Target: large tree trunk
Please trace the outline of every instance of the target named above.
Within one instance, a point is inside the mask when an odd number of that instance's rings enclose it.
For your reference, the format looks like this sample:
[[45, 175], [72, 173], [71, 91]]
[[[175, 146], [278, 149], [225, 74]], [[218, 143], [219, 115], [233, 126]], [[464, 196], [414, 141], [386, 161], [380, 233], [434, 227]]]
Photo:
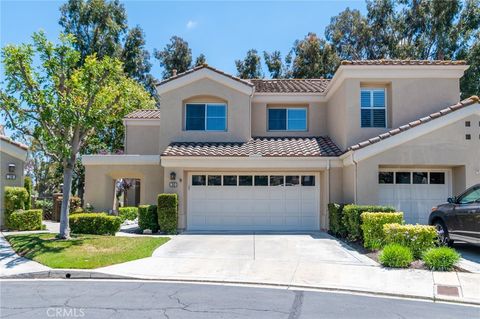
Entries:
[[59, 238], [64, 239], [70, 239], [69, 214], [70, 206], [70, 202], [72, 183], [73, 170], [75, 162], [75, 156], [72, 158], [68, 159], [65, 164], [64, 167], [63, 191], [63, 196], [61, 209], [60, 224], [60, 229]]

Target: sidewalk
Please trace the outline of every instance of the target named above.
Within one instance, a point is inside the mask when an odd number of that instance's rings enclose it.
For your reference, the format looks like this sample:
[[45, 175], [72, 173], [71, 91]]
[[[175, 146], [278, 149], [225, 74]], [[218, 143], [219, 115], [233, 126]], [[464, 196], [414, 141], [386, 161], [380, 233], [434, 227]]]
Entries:
[[0, 275], [1, 277], [21, 274], [32, 273], [50, 270], [50, 268], [29, 259], [18, 256], [13, 250], [2, 234], [0, 237]]

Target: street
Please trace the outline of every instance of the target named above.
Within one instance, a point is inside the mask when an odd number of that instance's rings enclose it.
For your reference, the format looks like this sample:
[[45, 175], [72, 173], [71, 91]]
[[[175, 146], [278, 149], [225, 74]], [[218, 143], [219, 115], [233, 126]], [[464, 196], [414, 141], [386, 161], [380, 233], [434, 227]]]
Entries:
[[50, 280], [10, 280], [0, 282], [1, 286], [1, 318], [286, 318], [290, 319], [299, 318], [383, 318], [480, 318], [480, 308], [478, 307], [419, 301], [327, 292], [236, 286], [138, 281]]

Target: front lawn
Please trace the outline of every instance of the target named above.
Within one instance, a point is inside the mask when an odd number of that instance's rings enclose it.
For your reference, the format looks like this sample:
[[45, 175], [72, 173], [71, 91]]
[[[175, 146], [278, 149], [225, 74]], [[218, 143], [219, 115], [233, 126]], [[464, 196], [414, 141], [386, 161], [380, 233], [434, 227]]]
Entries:
[[89, 235], [73, 235], [71, 240], [57, 240], [54, 234], [39, 234], [11, 235], [6, 237], [15, 251], [20, 255], [38, 262], [52, 268], [66, 268], [89, 269], [101, 267], [147, 257], [150, 257], [155, 249], [168, 241], [170, 238], [160, 237], [124, 237]]

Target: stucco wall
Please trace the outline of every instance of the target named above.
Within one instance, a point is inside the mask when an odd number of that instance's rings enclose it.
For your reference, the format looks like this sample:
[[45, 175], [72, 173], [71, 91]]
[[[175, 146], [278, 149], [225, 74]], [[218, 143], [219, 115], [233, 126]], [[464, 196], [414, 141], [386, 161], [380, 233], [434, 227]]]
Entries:
[[346, 98], [346, 93], [347, 88], [345, 83], [342, 83], [340, 86], [330, 97], [327, 104], [327, 129], [329, 137], [333, 140], [340, 149], [346, 149], [347, 145], [347, 136], [346, 115], [347, 117], [346, 108], [347, 103]]
[[[326, 103], [315, 103], [306, 101], [302, 101], [302, 97], [299, 97], [299, 101], [293, 104], [291, 103], [252, 103], [252, 115], [251, 119], [252, 125], [252, 136], [323, 136], [328, 134], [326, 114], [327, 116]], [[293, 107], [300, 106], [307, 107], [307, 114], [308, 118], [307, 127], [307, 131], [298, 132], [292, 131], [268, 131], [268, 123], [267, 107], [288, 107]]]
[[140, 205], [147, 204], [156, 204], [158, 194], [163, 192], [163, 168], [159, 165], [89, 165], [86, 167], [85, 178], [86, 188], [85, 186], [84, 202], [89, 203], [94, 206], [95, 211], [108, 211], [113, 208], [114, 188], [114, 180], [121, 178], [133, 178], [140, 179]]
[[[4, 188], [8, 186], [23, 187], [24, 181], [24, 163], [23, 161], [4, 152], [0, 150], [0, 213], [0, 225], [4, 226]], [[15, 164], [16, 168], [15, 170], [16, 180], [6, 180], [6, 174], [8, 174], [8, 164]]]
[[159, 150], [160, 130], [159, 125], [141, 125], [128, 124], [126, 127], [126, 146], [125, 153], [128, 154], [153, 155], [159, 155]]
[[[247, 141], [250, 137], [250, 96], [233, 89], [215, 81], [205, 78], [197, 81], [174, 90], [161, 94], [161, 104], [160, 135], [159, 148], [161, 153], [171, 142], [193, 141], [204, 142], [234, 142]], [[227, 132], [221, 132], [184, 131], [184, 105], [185, 101], [193, 102], [197, 101], [204, 102], [206, 96], [211, 96], [213, 101], [220, 99], [227, 102]]]
[[[458, 193], [468, 187], [480, 182], [480, 115], [472, 115], [462, 120], [376, 155], [358, 163], [357, 170], [357, 203], [362, 204], [369, 204], [378, 202], [378, 169], [380, 165], [395, 167], [396, 166], [403, 167], [407, 166], [412, 167], [453, 168], [452, 192]], [[471, 134], [472, 140], [465, 140], [466, 131]], [[465, 121], [470, 121], [472, 126], [469, 128], [465, 126]]]

